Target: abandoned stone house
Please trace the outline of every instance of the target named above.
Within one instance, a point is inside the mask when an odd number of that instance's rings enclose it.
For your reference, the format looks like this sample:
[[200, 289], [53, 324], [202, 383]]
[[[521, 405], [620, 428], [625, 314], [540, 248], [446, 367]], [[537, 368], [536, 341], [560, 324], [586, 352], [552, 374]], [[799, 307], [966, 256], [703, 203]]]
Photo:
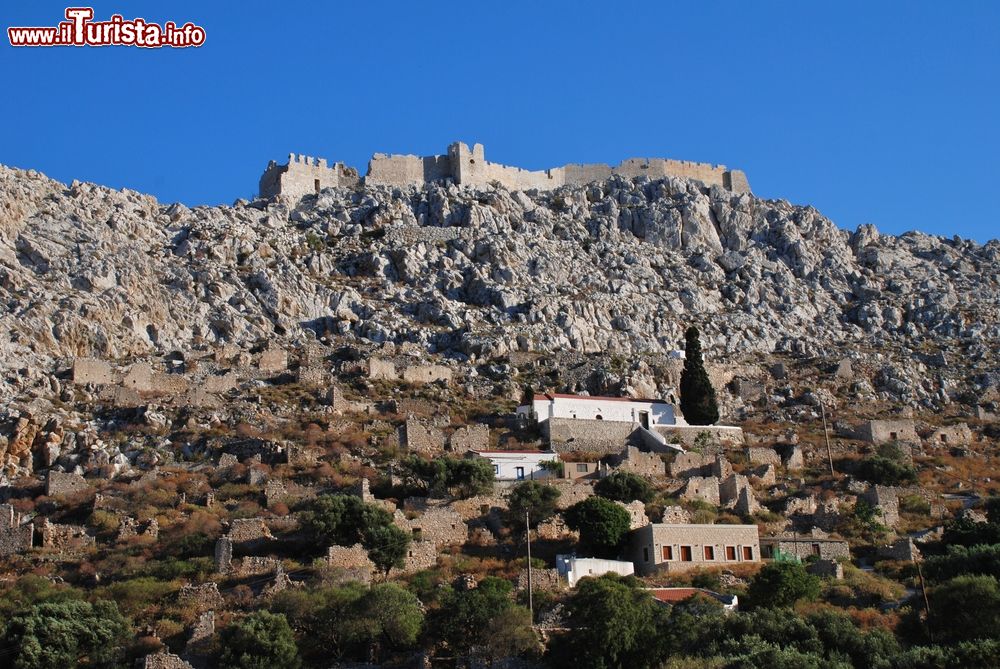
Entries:
[[824, 559], [850, 558], [849, 543], [843, 540], [826, 537], [812, 536], [808, 534], [764, 537], [760, 539], [762, 558], [774, 558], [780, 554], [788, 555], [803, 559], [813, 557]]
[[[455, 142], [449, 145], [445, 154], [428, 156], [396, 155], [375, 153], [369, 162], [364, 184], [381, 184], [393, 186], [422, 186], [428, 183], [449, 180], [460, 185], [482, 186], [498, 183], [511, 190], [550, 190], [567, 185], [579, 185], [605, 180], [615, 175], [631, 178], [644, 176], [653, 179], [673, 177], [697, 180], [708, 186], [718, 186], [737, 193], [751, 192], [745, 173], [739, 170], [728, 170], [726, 166], [658, 158], [630, 158], [613, 167], [606, 164], [571, 164], [544, 170], [533, 171], [486, 161], [484, 145]], [[340, 163], [329, 165], [326, 160], [303, 155], [289, 154], [288, 162], [282, 166], [271, 160], [259, 181], [259, 193], [262, 198], [283, 195], [296, 198], [328, 188], [354, 188], [361, 182], [357, 170]]]
[[23, 523], [20, 514], [16, 512], [13, 506], [9, 504], [1, 504], [0, 509], [0, 557], [25, 552], [31, 549], [34, 536], [34, 525], [30, 523]]
[[659, 570], [670, 572], [684, 571], [698, 567], [720, 566], [728, 564], [760, 561], [760, 546], [757, 525], [657, 524], [653, 523], [633, 531], [630, 543], [629, 553], [639, 575], [647, 575]]
[[906, 419], [904, 420], [871, 420], [864, 423], [857, 429], [856, 436], [860, 439], [875, 444], [881, 444], [897, 442], [914, 443], [919, 443], [920, 440], [913, 420]]

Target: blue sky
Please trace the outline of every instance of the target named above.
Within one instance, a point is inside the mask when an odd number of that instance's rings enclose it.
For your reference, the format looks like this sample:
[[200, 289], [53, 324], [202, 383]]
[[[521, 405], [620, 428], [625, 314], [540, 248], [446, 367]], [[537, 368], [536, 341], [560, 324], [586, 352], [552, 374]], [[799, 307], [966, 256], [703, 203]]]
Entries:
[[[39, 170], [60, 181], [85, 180], [152, 193], [164, 202], [223, 204], [252, 194], [266, 162], [295, 152], [344, 161], [364, 171], [372, 152], [440, 154], [450, 141], [484, 142], [488, 160], [537, 169], [573, 162], [616, 162], [628, 156], [654, 156], [720, 163], [745, 170], [757, 195], [813, 205], [845, 229], [869, 222], [892, 234], [912, 229], [985, 241], [1000, 236], [1000, 214], [992, 202], [1000, 182], [1000, 2], [589, 2], [205, 2], [132, 0], [94, 4], [96, 19], [116, 13], [160, 23], [191, 21], [206, 28], [207, 44], [197, 49], [78, 48], [12, 49], [3, 35], [0, 59], [4, 82], [0, 163]], [[56, 25], [66, 4], [7, 1], [0, 10], [3, 25]]]

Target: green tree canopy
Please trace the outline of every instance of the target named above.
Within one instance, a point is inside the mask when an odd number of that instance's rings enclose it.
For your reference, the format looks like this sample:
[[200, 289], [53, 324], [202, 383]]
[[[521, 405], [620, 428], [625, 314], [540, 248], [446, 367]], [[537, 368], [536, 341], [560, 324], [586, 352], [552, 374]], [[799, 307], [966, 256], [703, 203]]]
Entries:
[[714, 388], [703, 365], [699, 332], [696, 327], [690, 326], [685, 333], [685, 360], [680, 382], [681, 410], [686, 421], [693, 425], [712, 425], [719, 421], [719, 412]]
[[929, 591], [930, 609], [929, 625], [936, 639], [953, 642], [980, 639], [1000, 640], [1000, 587], [995, 577], [984, 575], [967, 575], [954, 578], [934, 588]]
[[392, 567], [402, 567], [411, 538], [407, 533], [393, 524], [393, 517], [385, 510], [372, 504], [367, 504], [357, 497], [346, 495], [320, 495], [311, 502], [300, 518], [301, 527], [318, 546], [362, 544], [367, 550], [370, 558], [380, 570], [387, 573]]
[[648, 592], [642, 589], [635, 578], [606, 575], [600, 577], [582, 579], [567, 606], [569, 619], [573, 624], [569, 632], [553, 639], [548, 658], [554, 666], [580, 669], [611, 669], [622, 667], [641, 669], [657, 666], [662, 658], [656, 649], [658, 607]]
[[457, 458], [448, 456], [428, 459], [412, 455], [403, 462], [404, 474], [412, 483], [418, 483], [424, 487], [429, 495], [442, 497], [450, 494], [462, 498], [487, 494], [492, 492], [495, 478], [493, 466], [489, 460], [477, 457]]
[[526, 512], [528, 513], [532, 527], [554, 515], [556, 508], [556, 503], [561, 494], [557, 488], [534, 481], [525, 481], [513, 487], [508, 497], [509, 516], [512, 523], [519, 527], [523, 527]]
[[124, 647], [130, 637], [129, 625], [120, 613], [115, 602], [101, 601], [94, 604], [78, 600], [36, 604], [12, 616], [4, 625], [2, 647], [13, 653], [5, 658], [14, 669], [61, 669], [74, 666], [89, 667], [115, 666], [122, 658]]
[[[515, 655], [536, 645], [530, 627], [531, 622], [526, 610], [514, 603], [512, 595], [513, 587], [509, 581], [494, 577], [485, 577], [476, 588], [468, 590], [448, 590], [441, 599], [441, 605], [433, 614], [431, 625], [434, 634], [456, 652], [466, 653], [471, 652], [496, 658], [506, 655]], [[502, 636], [494, 632], [502, 629]]]
[[220, 636], [220, 651], [218, 662], [219, 669], [274, 669], [278, 667], [296, 669], [302, 665], [293, 634], [285, 616], [264, 611], [256, 611], [233, 623], [223, 630]]
[[595, 493], [600, 496], [612, 500], [627, 502], [631, 502], [635, 500], [639, 500], [645, 503], [652, 501], [654, 494], [654, 490], [648, 481], [642, 477], [630, 472], [617, 471], [599, 481], [595, 486]]
[[[357, 629], [356, 636], [357, 641], [368, 644], [377, 651], [370, 654], [379, 658], [382, 648], [399, 649], [410, 647], [415, 643], [423, 625], [424, 615], [417, 597], [394, 583], [376, 584], [354, 603], [348, 619], [353, 619]], [[336, 625], [336, 619], [330, 622]]]
[[819, 578], [808, 573], [802, 564], [791, 562], [773, 562], [763, 567], [753, 579], [748, 592], [752, 604], [756, 607], [790, 607], [796, 602], [802, 599], [813, 600], [819, 595], [821, 583]]
[[567, 509], [564, 515], [568, 526], [572, 529], [580, 532], [580, 543], [582, 548], [591, 551], [598, 557], [612, 557], [616, 556], [629, 531], [630, 523], [630, 515], [622, 506], [601, 497], [593, 496], [575, 504]]

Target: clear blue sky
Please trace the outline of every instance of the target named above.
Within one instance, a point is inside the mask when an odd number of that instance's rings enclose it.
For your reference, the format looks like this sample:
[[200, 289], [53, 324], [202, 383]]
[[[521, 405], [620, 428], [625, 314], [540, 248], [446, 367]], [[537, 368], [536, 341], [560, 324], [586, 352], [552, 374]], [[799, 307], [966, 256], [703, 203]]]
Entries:
[[[868, 221], [893, 234], [912, 229], [985, 241], [1000, 236], [1000, 216], [995, 200], [1000, 182], [1000, 3], [996, 2], [596, 2], [207, 2], [130, 0], [95, 4], [98, 20], [117, 12], [159, 23], [192, 21], [207, 28], [207, 43], [199, 49], [76, 48], [12, 49], [3, 34], [0, 163], [37, 169], [66, 183], [75, 178], [152, 193], [164, 202], [223, 204], [252, 194], [265, 164], [292, 151], [346, 162], [364, 171], [371, 152], [438, 154], [453, 140], [485, 143], [488, 160], [537, 169], [573, 162], [616, 162], [628, 156], [659, 156], [725, 164], [745, 170], [757, 195], [815, 206], [848, 230]], [[66, 4], [6, 0], [0, 12], [4, 26], [57, 24]]]

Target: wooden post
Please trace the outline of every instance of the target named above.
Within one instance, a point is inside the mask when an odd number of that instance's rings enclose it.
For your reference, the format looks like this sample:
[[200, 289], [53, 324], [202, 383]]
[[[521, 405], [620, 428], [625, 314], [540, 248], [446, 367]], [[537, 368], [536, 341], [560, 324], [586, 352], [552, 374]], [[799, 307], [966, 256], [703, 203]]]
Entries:
[[929, 599], [927, 595], [925, 583], [922, 573], [922, 570], [919, 561], [913, 560], [916, 565], [926, 612], [927, 616], [927, 626], [929, 638], [932, 643], [934, 642], [934, 638], [930, 620], [930, 612]]
[[834, 468], [832, 456], [832, 450], [829, 437], [825, 412], [825, 407], [821, 399], [820, 400], [821, 413], [824, 431], [824, 435], [828, 454], [828, 458], [831, 477], [834, 477]]
[[532, 569], [530, 547], [530, 521], [528, 511], [525, 512], [526, 524], [527, 550], [528, 574], [528, 588], [529, 610], [533, 626], [534, 622], [533, 614], [533, 601], [532, 578]]

